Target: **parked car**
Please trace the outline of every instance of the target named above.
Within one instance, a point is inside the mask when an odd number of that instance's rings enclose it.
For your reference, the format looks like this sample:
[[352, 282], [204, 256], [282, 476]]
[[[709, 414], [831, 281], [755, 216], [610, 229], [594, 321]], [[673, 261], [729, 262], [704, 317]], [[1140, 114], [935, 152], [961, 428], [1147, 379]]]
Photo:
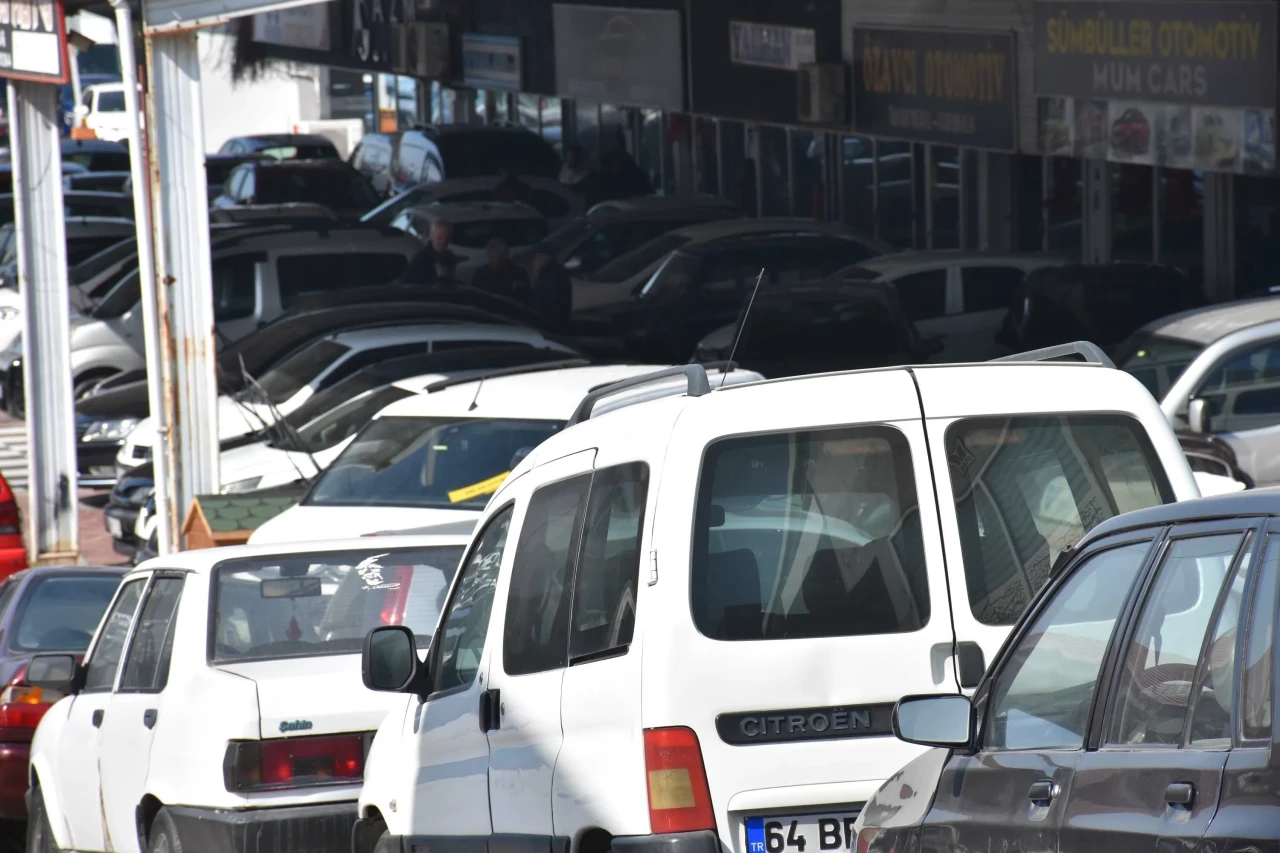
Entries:
[[396, 185], [395, 173], [397, 152], [400, 134], [375, 133], [363, 135], [348, 159], [349, 164], [368, 180], [379, 198], [387, 198], [395, 193]]
[[1190, 501], [1126, 514], [1102, 523], [1084, 540], [1022, 615], [971, 698], [959, 695], [909, 696], [896, 703], [892, 731], [904, 741], [931, 747], [870, 798], [857, 824], [858, 850], [883, 853], [926, 838], [967, 850], [1110, 847], [1119, 838], [1138, 847], [1257, 845], [1269, 837], [1271, 768], [1275, 624], [1280, 550], [1274, 497], [1260, 492]]
[[324, 136], [316, 134], [262, 134], [230, 138], [222, 145], [217, 153], [227, 155], [257, 155], [278, 160], [342, 160], [333, 142]]
[[[98, 253], [134, 236], [137, 232], [133, 219], [98, 217], [68, 217], [64, 222], [65, 248], [68, 267], [72, 267]], [[11, 321], [19, 318], [24, 302], [17, 285], [18, 280], [16, 227], [12, 222], [0, 226], [0, 289], [0, 316]], [[0, 324], [0, 349], [13, 341], [5, 332], [15, 335], [21, 329], [21, 323]]]
[[550, 144], [540, 136], [522, 127], [516, 126], [445, 125], [424, 127], [403, 133], [400, 138], [397, 154], [397, 185], [401, 190], [420, 184], [447, 179], [492, 176], [509, 169], [513, 174], [557, 178], [561, 167], [560, 158]]
[[367, 740], [393, 703], [359, 688], [359, 652], [370, 627], [403, 623], [427, 644], [466, 538], [435, 536], [328, 544], [321, 553], [310, 543], [272, 549], [222, 548], [186, 551], [147, 563], [127, 573], [81, 665], [67, 654], [37, 654], [28, 665], [27, 683], [67, 695], [45, 713], [32, 744], [29, 794], [32, 850], [72, 849], [105, 853], [127, 843], [146, 849], [236, 848], [233, 838], [288, 835], [316, 853], [348, 853]]
[[451, 251], [458, 256], [457, 275], [460, 280], [469, 280], [476, 269], [486, 263], [486, 246], [493, 238], [501, 239], [510, 247], [517, 249], [533, 246], [547, 233], [547, 223], [537, 211], [525, 205], [494, 202], [432, 204], [404, 209], [393, 219], [390, 226], [413, 236], [425, 244], [435, 222], [442, 220], [452, 223]]
[[1254, 488], [1256, 484], [1252, 477], [1240, 469], [1237, 458], [1231, 446], [1217, 436], [1209, 436], [1180, 431], [1176, 434], [1189, 463], [1201, 486], [1202, 495], [1209, 496], [1202, 479], [1202, 475], [1210, 475], [1239, 484], [1239, 488], [1231, 488], [1230, 491], [1240, 491]]
[[126, 183], [131, 177], [130, 172], [77, 172], [64, 175], [63, 180], [64, 192], [81, 191], [118, 193], [123, 193]]
[[[892, 702], [906, 694], [971, 688], [1059, 555], [1109, 515], [1196, 494], [1194, 481], [1168, 424], [1132, 376], [1095, 364], [1014, 362], [884, 369], [754, 383], [721, 390], [694, 364], [677, 370], [689, 393], [592, 415], [643, 381], [671, 381], [671, 371], [598, 389], [581, 403], [570, 426], [545, 439], [495, 490], [477, 524], [425, 665], [406, 632], [375, 628], [365, 647], [366, 686], [405, 693], [404, 713], [389, 714], [371, 745], [352, 853], [448, 838], [455, 844], [480, 845], [510, 836], [575, 839], [579, 850], [788, 850], [852, 849], [851, 829], [861, 803], [918, 750], [886, 739]], [[768, 673], [757, 678], [709, 678], [708, 672]]]
[[554, 227], [569, 218], [581, 214], [583, 205], [582, 197], [553, 178], [538, 176], [518, 176], [517, 180], [525, 187], [524, 197], [516, 199], [500, 199], [498, 190], [503, 181], [502, 175], [453, 179], [424, 183], [401, 192], [364, 215], [361, 221], [371, 224], [389, 224], [403, 211], [409, 208], [436, 203], [448, 204], [502, 201], [519, 201], [534, 209]]
[[[258, 154], [208, 154], [205, 162], [207, 187], [211, 204], [221, 194], [232, 171], [238, 166], [247, 162], [252, 162], [269, 159], [266, 155]], [[126, 188], [131, 192], [131, 183]]]
[[[73, 190], [64, 192], [64, 215], [69, 218], [85, 217], [134, 218], [132, 197], [123, 193]], [[9, 224], [15, 221], [14, 203], [12, 192], [0, 193], [0, 224]], [[84, 172], [75, 172], [71, 174], [88, 174]]]
[[356, 220], [377, 203], [377, 197], [367, 181], [346, 163], [333, 160], [291, 160], [279, 161], [267, 159], [246, 162], [232, 169], [220, 194], [213, 202], [213, 209], [233, 209], [246, 206], [267, 207], [290, 205], [317, 205], [331, 211], [340, 218]]
[[[550, 365], [507, 368], [441, 380], [419, 393], [389, 405], [360, 430], [310, 488], [305, 498], [296, 506], [263, 523], [251, 536], [250, 544], [267, 544], [321, 536], [356, 536], [380, 530], [474, 519], [522, 457], [565, 425], [585, 395], [598, 386], [653, 371], [644, 365], [582, 366], [575, 361]], [[715, 379], [733, 384], [760, 378], [752, 372], [714, 373]], [[652, 390], [655, 395], [683, 393], [684, 385], [672, 382]]]
[[[109, 142], [119, 142], [128, 138], [129, 126], [125, 100], [125, 85], [121, 82], [105, 82], [88, 86], [84, 89], [80, 103], [75, 107], [74, 114], [84, 127], [92, 131], [97, 139]], [[140, 113], [138, 117], [140, 125], [145, 126], [145, 117]]]

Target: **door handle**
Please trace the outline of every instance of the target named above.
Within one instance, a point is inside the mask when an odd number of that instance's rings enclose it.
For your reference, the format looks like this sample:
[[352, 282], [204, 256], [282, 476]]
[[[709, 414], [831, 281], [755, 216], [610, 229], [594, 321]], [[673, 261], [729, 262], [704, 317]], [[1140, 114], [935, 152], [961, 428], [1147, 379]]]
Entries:
[[1033, 783], [1030, 787], [1028, 794], [1028, 799], [1035, 803], [1041, 803], [1046, 804], [1051, 803], [1060, 791], [1060, 787], [1051, 780], [1040, 780]]
[[1195, 797], [1195, 788], [1192, 783], [1182, 782], [1180, 783], [1173, 783], [1168, 786], [1165, 793], [1165, 798], [1167, 803], [1172, 806], [1178, 806], [1189, 807], [1193, 804]]
[[480, 695], [479, 704], [479, 724], [481, 732], [487, 732], [500, 729], [501, 719], [501, 709], [500, 690], [494, 689], [483, 690]]
[[143, 724], [148, 729], [154, 728], [157, 719], [158, 713], [156, 709], [145, 709], [143, 716]]
[[92, 713], [91, 719], [92, 725], [96, 728], [101, 727], [104, 717], [104, 709], [95, 709]]

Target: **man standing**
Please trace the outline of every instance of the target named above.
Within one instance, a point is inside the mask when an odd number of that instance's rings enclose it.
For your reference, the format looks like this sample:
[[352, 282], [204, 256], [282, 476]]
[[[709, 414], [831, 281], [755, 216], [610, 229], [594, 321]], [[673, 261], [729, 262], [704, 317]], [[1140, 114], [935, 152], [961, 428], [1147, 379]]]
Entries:
[[400, 282], [407, 284], [431, 284], [435, 282], [437, 259], [446, 254], [450, 254], [449, 247], [452, 236], [452, 224], [446, 220], [440, 219], [432, 224], [427, 245], [412, 257], [400, 278]]
[[486, 246], [487, 264], [476, 270], [472, 278], [472, 285], [479, 289], [497, 296], [528, 302], [530, 289], [528, 276], [522, 268], [511, 263], [507, 244], [501, 238], [493, 238]]

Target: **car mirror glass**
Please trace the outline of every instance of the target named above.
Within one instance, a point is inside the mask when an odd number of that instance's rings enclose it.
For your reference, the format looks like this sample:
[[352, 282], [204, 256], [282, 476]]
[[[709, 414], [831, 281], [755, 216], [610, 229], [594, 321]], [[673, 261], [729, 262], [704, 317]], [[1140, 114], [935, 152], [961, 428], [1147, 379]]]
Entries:
[[417, 656], [416, 639], [411, 630], [404, 626], [385, 626], [372, 630], [366, 639], [362, 664], [363, 679], [366, 687], [372, 690], [386, 692], [407, 692], [416, 684], [422, 666]]
[[936, 747], [961, 747], [970, 743], [973, 732], [973, 709], [968, 698], [960, 695], [906, 697], [898, 702], [893, 714], [893, 731], [898, 738], [907, 742]]
[[74, 656], [67, 654], [46, 654], [33, 657], [27, 668], [24, 680], [27, 685], [45, 690], [51, 690], [66, 694], [77, 692], [78, 684], [79, 667]]
[[1207, 401], [1202, 398], [1195, 398], [1188, 403], [1188, 426], [1191, 431], [1198, 434], [1208, 433], [1210, 429], [1210, 418]]

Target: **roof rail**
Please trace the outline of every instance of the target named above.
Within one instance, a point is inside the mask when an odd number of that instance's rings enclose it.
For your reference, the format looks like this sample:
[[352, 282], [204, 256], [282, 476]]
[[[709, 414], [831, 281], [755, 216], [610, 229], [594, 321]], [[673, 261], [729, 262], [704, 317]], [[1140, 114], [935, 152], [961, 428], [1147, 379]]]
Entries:
[[530, 363], [494, 369], [483, 369], [463, 373], [434, 382], [424, 389], [425, 393], [434, 393], [458, 385], [490, 379], [529, 373], [590, 366], [592, 362], [585, 358], [568, 358], [562, 360]]
[[572, 426], [589, 419], [596, 404], [605, 398], [625, 390], [643, 386], [653, 382], [677, 376], [684, 376], [687, 381], [687, 397], [699, 397], [710, 393], [711, 389], [706, 370], [701, 364], [686, 364], [623, 380], [592, 390], [583, 399], [565, 426]]
[[997, 358], [989, 360], [995, 362], [1075, 361], [1095, 364], [1110, 368], [1116, 367], [1113, 361], [1095, 344], [1085, 341], [1078, 341], [1070, 343], [1063, 344]]

